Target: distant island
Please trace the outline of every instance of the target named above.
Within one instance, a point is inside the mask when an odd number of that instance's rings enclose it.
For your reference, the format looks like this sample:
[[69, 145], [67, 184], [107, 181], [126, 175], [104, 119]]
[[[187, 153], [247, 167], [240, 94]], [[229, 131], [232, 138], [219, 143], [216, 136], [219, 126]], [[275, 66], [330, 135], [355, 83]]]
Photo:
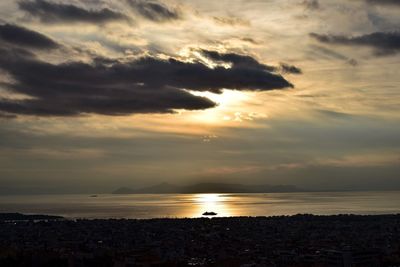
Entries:
[[193, 185], [183, 186], [176, 185], [168, 183], [163, 183], [156, 185], [137, 189], [133, 189], [128, 187], [123, 187], [119, 188], [112, 192], [114, 194], [166, 194], [205, 193], [265, 193], [288, 192], [301, 192], [305, 190], [299, 188], [293, 185], [248, 185], [238, 184], [216, 183], [198, 183]]

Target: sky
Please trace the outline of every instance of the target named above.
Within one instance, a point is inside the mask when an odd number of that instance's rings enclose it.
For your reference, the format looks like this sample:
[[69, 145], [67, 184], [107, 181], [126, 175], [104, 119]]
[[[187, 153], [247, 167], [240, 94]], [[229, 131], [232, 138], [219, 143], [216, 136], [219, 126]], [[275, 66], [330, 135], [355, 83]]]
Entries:
[[69, 0], [1, 0], [0, 5], [0, 194], [111, 192], [120, 186], [139, 187], [165, 182], [184, 185], [201, 182], [212, 182], [279, 185], [288, 184], [311, 190], [400, 190], [400, 1], [396, 0], [206, 0]]

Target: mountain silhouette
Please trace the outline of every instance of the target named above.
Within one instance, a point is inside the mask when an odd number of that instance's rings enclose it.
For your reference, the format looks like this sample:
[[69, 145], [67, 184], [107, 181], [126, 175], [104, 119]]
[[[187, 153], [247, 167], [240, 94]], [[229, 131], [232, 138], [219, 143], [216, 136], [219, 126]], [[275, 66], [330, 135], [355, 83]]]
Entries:
[[238, 184], [216, 183], [199, 183], [192, 185], [184, 186], [180, 186], [164, 182], [153, 186], [146, 187], [135, 189], [124, 187], [119, 188], [112, 193], [115, 194], [149, 194], [153, 193], [155, 194], [178, 193], [261, 193], [284, 192], [299, 192], [303, 190], [293, 185], [248, 185]]

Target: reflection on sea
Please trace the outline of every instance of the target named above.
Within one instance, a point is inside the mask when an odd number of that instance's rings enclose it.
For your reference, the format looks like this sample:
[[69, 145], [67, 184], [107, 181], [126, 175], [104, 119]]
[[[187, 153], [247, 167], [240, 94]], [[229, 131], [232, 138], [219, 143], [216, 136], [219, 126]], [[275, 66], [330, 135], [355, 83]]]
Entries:
[[215, 212], [219, 216], [256, 216], [289, 215], [301, 213], [324, 214], [379, 214], [400, 213], [400, 192], [396, 191], [389, 192], [313, 192], [291, 193], [245, 194], [149, 194], [117, 195], [105, 194], [94, 197], [87, 195], [43, 195], [21, 196], [0, 196], [0, 212], [14, 212], [59, 215], [71, 218], [159, 218], [168, 217], [172, 218], [195, 217], [202, 217], [203, 212]]
[[[192, 205], [191, 209], [187, 209], [186, 214], [181, 214], [183, 215], [179, 217], [197, 217], [201, 216], [205, 212], [214, 212], [218, 214], [215, 216], [220, 216], [227, 217], [235, 215], [231, 209], [229, 201], [231, 197], [225, 194], [195, 194], [192, 198]], [[209, 217], [211, 216], [206, 216]]]

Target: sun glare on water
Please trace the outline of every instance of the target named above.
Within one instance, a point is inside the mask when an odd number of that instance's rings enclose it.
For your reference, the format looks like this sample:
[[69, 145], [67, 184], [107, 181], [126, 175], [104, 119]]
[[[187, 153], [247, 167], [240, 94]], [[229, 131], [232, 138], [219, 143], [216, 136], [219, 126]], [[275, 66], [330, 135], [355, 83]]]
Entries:
[[205, 204], [215, 205], [219, 200], [219, 194], [201, 194], [199, 197], [199, 201]]
[[227, 200], [228, 200], [228, 196], [221, 194], [214, 194], [210, 193], [206, 194], [196, 194], [194, 197], [194, 206], [193, 213], [190, 217], [199, 217], [205, 212], [214, 212], [218, 214], [215, 216], [223, 217], [227, 217], [232, 216]]

